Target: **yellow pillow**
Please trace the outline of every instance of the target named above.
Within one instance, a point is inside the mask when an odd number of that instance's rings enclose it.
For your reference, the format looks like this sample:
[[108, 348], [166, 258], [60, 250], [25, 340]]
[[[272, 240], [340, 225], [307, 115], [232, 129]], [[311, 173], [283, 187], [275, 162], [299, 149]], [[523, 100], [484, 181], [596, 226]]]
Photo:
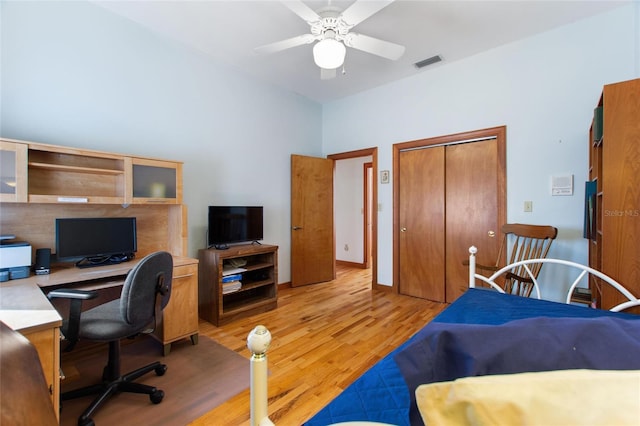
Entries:
[[441, 382], [422, 385], [416, 389], [416, 400], [421, 415], [426, 426], [447, 425], [546, 425], [631, 425], [638, 426], [640, 422], [640, 371], [562, 370], [557, 371], [469, 377], [447, 382]]

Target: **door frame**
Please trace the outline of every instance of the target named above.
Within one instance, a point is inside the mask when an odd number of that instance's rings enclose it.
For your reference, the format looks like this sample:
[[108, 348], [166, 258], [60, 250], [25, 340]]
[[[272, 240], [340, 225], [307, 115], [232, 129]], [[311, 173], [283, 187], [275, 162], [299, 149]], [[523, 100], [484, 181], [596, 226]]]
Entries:
[[392, 161], [393, 169], [393, 272], [392, 288], [395, 293], [399, 293], [399, 283], [400, 277], [399, 264], [400, 260], [399, 253], [400, 246], [399, 223], [399, 194], [400, 152], [406, 150], [427, 148], [440, 145], [449, 145], [495, 138], [498, 143], [498, 208], [498, 223], [506, 223], [506, 126], [495, 127], [429, 138], [394, 144]]
[[388, 286], [380, 286], [377, 279], [378, 273], [377, 268], [378, 262], [377, 243], [378, 239], [377, 235], [378, 221], [377, 213], [378, 199], [378, 190], [377, 179], [378, 161], [377, 157], [378, 147], [371, 147], [358, 150], [327, 155], [327, 158], [337, 160], [348, 159], [371, 156], [372, 170], [372, 197], [371, 204], [374, 208], [372, 213], [371, 228], [372, 226], [371, 235], [371, 290], [388, 288]]
[[373, 181], [374, 177], [373, 170], [373, 166], [372, 162], [363, 163], [363, 219], [363, 266], [366, 270], [371, 267], [371, 238], [372, 240], [369, 224], [372, 223], [374, 210], [373, 208], [373, 204], [370, 199], [370, 193], [373, 189]]

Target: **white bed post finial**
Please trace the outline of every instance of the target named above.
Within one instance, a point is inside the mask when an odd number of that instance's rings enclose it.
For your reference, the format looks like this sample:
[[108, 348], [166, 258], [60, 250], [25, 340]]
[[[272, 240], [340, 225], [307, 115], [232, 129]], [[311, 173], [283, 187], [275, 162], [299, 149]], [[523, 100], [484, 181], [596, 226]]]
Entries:
[[476, 259], [475, 254], [477, 253], [477, 249], [474, 245], [469, 248], [469, 288], [475, 288], [475, 277], [476, 263]]
[[249, 334], [247, 338], [247, 346], [252, 354], [250, 361], [250, 422], [251, 426], [270, 426], [274, 425], [268, 417], [267, 367], [267, 358], [266, 353], [271, 342], [271, 335], [268, 329], [261, 325], [257, 325]]

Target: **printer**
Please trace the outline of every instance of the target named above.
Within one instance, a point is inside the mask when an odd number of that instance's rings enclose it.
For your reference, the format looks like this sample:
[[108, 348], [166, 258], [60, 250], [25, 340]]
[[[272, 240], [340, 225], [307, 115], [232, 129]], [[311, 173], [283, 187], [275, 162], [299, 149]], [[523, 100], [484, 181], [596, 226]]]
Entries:
[[0, 281], [6, 281], [10, 279], [29, 278], [32, 256], [32, 248], [30, 244], [26, 242], [2, 239], [0, 242]]

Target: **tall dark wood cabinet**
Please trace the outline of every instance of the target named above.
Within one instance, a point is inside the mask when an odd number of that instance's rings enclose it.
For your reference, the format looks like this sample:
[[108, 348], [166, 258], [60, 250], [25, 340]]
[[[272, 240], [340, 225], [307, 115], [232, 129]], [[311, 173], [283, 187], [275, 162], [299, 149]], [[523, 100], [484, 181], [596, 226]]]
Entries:
[[[618, 281], [636, 296], [640, 296], [640, 93], [640, 79], [605, 85], [600, 100], [596, 108], [590, 131], [590, 149], [589, 180], [595, 183], [595, 195], [586, 201], [587, 206], [591, 205], [594, 222], [592, 227], [593, 231], [589, 237], [589, 262], [590, 266], [603, 272]], [[590, 286], [598, 307], [607, 309], [626, 300], [615, 290], [608, 286], [602, 286], [595, 280]]]

